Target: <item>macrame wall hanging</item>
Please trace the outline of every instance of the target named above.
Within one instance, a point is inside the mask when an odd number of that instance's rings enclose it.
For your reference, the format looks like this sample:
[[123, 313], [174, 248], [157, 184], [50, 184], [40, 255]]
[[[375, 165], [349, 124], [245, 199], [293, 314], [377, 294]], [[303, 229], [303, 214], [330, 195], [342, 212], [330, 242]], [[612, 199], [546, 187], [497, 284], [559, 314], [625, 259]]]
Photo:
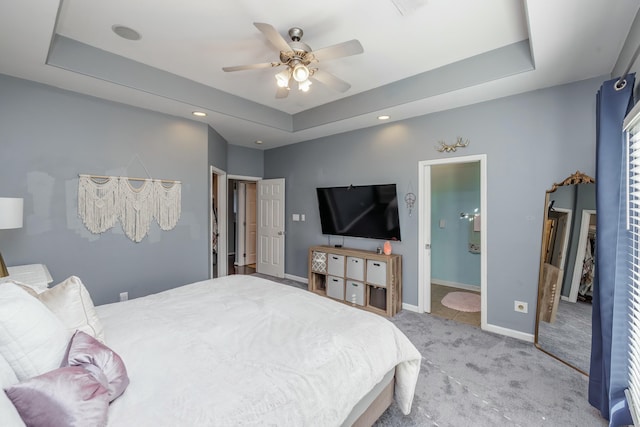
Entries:
[[[176, 181], [109, 176], [81, 175], [79, 177], [78, 196], [78, 214], [89, 231], [95, 234], [103, 233], [115, 225], [119, 221], [127, 237], [136, 242], [141, 242], [148, 233], [152, 220], [156, 221], [162, 230], [168, 231], [175, 227], [181, 215], [181, 181]], [[141, 181], [142, 185], [134, 187], [130, 181]]]

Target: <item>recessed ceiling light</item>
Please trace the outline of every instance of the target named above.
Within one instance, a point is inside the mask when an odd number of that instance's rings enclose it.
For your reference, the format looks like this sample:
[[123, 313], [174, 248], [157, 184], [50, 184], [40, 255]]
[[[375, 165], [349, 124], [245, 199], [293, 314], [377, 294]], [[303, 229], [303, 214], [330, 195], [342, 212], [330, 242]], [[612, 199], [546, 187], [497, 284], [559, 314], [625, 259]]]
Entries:
[[196, 111], [192, 112], [192, 115], [199, 117], [205, 117], [208, 115], [204, 112], [199, 111]]
[[111, 28], [114, 33], [123, 38], [129, 40], [136, 41], [141, 39], [141, 34], [131, 28], [121, 25], [113, 25]]
[[379, 121], [380, 120], [387, 120], [391, 117], [388, 115], [381, 115], [377, 117]]
[[256, 140], [255, 143], [257, 144], [261, 144], [264, 142], [261, 140]]

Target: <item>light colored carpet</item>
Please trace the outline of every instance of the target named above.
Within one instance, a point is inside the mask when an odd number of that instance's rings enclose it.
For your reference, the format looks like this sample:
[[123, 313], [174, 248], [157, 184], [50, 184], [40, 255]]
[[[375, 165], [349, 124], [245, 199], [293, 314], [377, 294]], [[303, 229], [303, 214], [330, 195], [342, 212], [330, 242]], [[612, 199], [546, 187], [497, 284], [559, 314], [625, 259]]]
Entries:
[[460, 427], [464, 426], [483, 427], [495, 426], [536, 427], [579, 427], [604, 426], [608, 424], [587, 401], [588, 378], [538, 350], [530, 343], [486, 332], [478, 328], [430, 315], [413, 313], [404, 310], [391, 319], [409, 338], [423, 355], [423, 360], [411, 414], [405, 417], [394, 403], [374, 425], [380, 427], [421, 426]]
[[442, 300], [442, 304], [447, 307], [458, 311], [469, 312], [479, 312], [481, 309], [481, 299], [479, 294], [468, 292], [449, 292]]
[[[441, 427], [491, 427], [498, 426], [521, 427], [602, 427], [608, 424], [587, 401], [588, 378], [538, 350], [530, 343], [486, 332], [472, 326], [426, 314], [418, 314], [403, 310], [390, 320], [405, 333], [422, 354], [423, 359], [411, 413], [405, 417], [394, 403], [373, 426], [380, 427], [428, 426]], [[306, 284], [285, 280], [284, 283], [306, 289]], [[266, 276], [262, 276], [277, 281], [281, 280]]]
[[579, 302], [573, 303], [560, 299], [556, 317], [555, 323], [540, 322], [538, 343], [546, 350], [577, 367], [585, 372], [589, 372], [590, 367], [592, 304], [587, 302]]

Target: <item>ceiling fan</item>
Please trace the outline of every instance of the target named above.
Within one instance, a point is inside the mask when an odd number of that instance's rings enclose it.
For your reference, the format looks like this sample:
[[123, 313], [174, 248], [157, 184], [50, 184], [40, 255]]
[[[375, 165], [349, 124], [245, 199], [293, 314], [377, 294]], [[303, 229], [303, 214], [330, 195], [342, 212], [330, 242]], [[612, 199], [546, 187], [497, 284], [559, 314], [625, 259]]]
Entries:
[[318, 62], [343, 57], [359, 54], [363, 52], [363, 48], [358, 40], [352, 40], [313, 51], [308, 45], [300, 41], [304, 31], [296, 26], [288, 30], [291, 41], [287, 42], [272, 25], [264, 23], [254, 23], [255, 27], [263, 33], [266, 37], [280, 52], [279, 61], [227, 67], [223, 67], [223, 71], [228, 72], [284, 66], [287, 68], [275, 75], [278, 87], [275, 98], [286, 98], [292, 84], [297, 83], [298, 89], [305, 92], [309, 90], [312, 80], [319, 82], [339, 92], [345, 92], [352, 86], [329, 72], [314, 67]]

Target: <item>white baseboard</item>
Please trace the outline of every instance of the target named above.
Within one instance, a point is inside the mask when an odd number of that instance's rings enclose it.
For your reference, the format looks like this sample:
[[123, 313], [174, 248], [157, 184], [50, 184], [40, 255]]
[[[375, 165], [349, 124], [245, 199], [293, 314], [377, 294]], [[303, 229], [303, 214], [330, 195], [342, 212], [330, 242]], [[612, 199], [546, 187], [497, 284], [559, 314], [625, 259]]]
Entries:
[[[532, 334], [525, 333], [511, 329], [498, 326], [490, 324], [487, 324], [485, 328], [482, 328], [483, 330], [501, 335], [507, 336], [528, 342], [534, 343], [534, 335]], [[402, 306], [403, 310], [420, 313], [418, 306], [406, 303], [403, 303]]]
[[[534, 343], [534, 335], [532, 334], [525, 333], [511, 329], [498, 326], [490, 324], [487, 324], [485, 328], [482, 328], [483, 330], [501, 335], [507, 336], [528, 342]], [[413, 312], [420, 313], [418, 306], [406, 303], [402, 303], [402, 309]]]
[[308, 278], [306, 277], [302, 277], [289, 274], [285, 274], [285, 278], [289, 279], [290, 280], [294, 280], [300, 282], [307, 283], [308, 285]]
[[420, 313], [419, 308], [420, 307], [410, 304], [406, 303], [402, 303], [402, 309], [405, 310], [413, 312]]
[[466, 284], [454, 282], [447, 281], [438, 279], [433, 279], [432, 277], [431, 283], [433, 284], [450, 287], [462, 289], [471, 291], [480, 292], [480, 286]]
[[534, 341], [534, 334], [525, 333], [511, 329], [498, 326], [497, 325], [487, 324], [486, 327], [482, 328], [483, 330], [510, 337], [533, 343]]

